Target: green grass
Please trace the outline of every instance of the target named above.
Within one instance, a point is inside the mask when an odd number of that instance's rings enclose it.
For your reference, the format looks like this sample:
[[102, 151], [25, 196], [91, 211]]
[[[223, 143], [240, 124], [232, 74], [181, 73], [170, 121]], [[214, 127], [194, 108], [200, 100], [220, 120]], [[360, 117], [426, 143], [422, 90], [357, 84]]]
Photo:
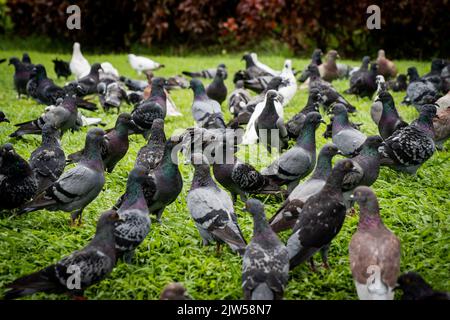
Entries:
[[[165, 285], [173, 280], [183, 282], [194, 299], [238, 299], [242, 298], [241, 283], [241, 258], [235, 255], [226, 247], [218, 257], [214, 246], [202, 248], [200, 237], [190, 217], [185, 200], [193, 173], [191, 166], [181, 164], [180, 169], [184, 179], [183, 191], [175, 202], [165, 210], [162, 225], [154, 223], [147, 238], [137, 251], [135, 264], [129, 265], [119, 262], [109, 277], [86, 291], [86, 296], [91, 299], [156, 299]], [[450, 152], [435, 152], [433, 157], [423, 165], [416, 176], [408, 176], [382, 167], [379, 179], [373, 186], [381, 205], [381, 213], [385, 223], [400, 239], [402, 244], [401, 271], [417, 271], [436, 288], [449, 291], [450, 253], [449, 249], [450, 199]], [[141, 136], [131, 136], [130, 150], [112, 174], [107, 174], [104, 190], [84, 211], [84, 225], [79, 228], [68, 227], [68, 213], [40, 211], [17, 217], [0, 217], [0, 287], [20, 276], [33, 272], [52, 263], [82, 247], [93, 237], [98, 216], [110, 207], [124, 190], [128, 173], [133, 166], [137, 151], [145, 142]], [[292, 271], [285, 295], [286, 299], [357, 299], [348, 263], [348, 242], [355, 231], [358, 215], [347, 218], [341, 232], [333, 242], [329, 255], [331, 270], [320, 269], [313, 274], [305, 264]], [[0, 109], [6, 113], [12, 123], [0, 125], [0, 143], [12, 142], [25, 159], [40, 143], [40, 137], [27, 137], [23, 140], [11, 140], [8, 136], [14, 129], [13, 124], [37, 117], [43, 112], [43, 106], [26, 99], [17, 100], [12, 81], [13, 69], [5, 63], [0, 66]], [[194, 70], [214, 66], [223, 61], [228, 67], [230, 76], [243, 66], [239, 55], [218, 55], [214, 56], [190, 56], [186, 57], [154, 56], [153, 58], [167, 66], [155, 74], [166, 76], [178, 74], [185, 69]], [[166, 132], [169, 136], [176, 130], [195, 125], [190, 110], [193, 95], [190, 90], [173, 91], [173, 98], [184, 117], [166, 117]], [[372, 103], [368, 100], [347, 96], [359, 111], [352, 121], [365, 123], [361, 130], [368, 135], [377, 134], [377, 129], [370, 119], [369, 110]], [[119, 55], [87, 55], [89, 62], [109, 61], [124, 75], [136, 77], [135, 73], [128, 65], [125, 54]], [[62, 142], [66, 155], [83, 147], [87, 127], [78, 132], [64, 135]], [[238, 202], [235, 208], [246, 239], [252, 238], [252, 218], [242, 210], [244, 203]], [[285, 119], [289, 118], [305, 105], [308, 93], [300, 90], [285, 110]], [[29, 51], [32, 60], [46, 65], [50, 78], [56, 78], [51, 61], [56, 54]], [[393, 94], [400, 113], [408, 122], [418, 116], [414, 108], [399, 105], [404, 94]], [[429, 63], [410, 61], [397, 61], [399, 70], [405, 73], [407, 66], [416, 65], [420, 73], [427, 72]], [[271, 216], [279, 206], [280, 199], [260, 197], [265, 201], [267, 216]], [[260, 56], [261, 61], [280, 69], [284, 60], [282, 56]], [[99, 111], [99, 115], [112, 127], [117, 115]], [[325, 127], [321, 126], [317, 132], [318, 148], [327, 142], [322, 136]], [[307, 60], [293, 59], [293, 68], [302, 69], [308, 64]], [[59, 299], [65, 296], [37, 294], [32, 299]], [[348, 87], [348, 82], [344, 80], [332, 83], [341, 92]], [[1, 53], [2, 57], [21, 56], [20, 51], [7, 50]], [[66, 55], [56, 55], [66, 60], [70, 60], [69, 47]], [[232, 75], [227, 80], [228, 89], [232, 90]], [[223, 110], [228, 120], [230, 115], [224, 102]], [[281, 237], [285, 242], [290, 233], [284, 233]], [[131, 106], [124, 106], [123, 111], [131, 111]], [[97, 114], [83, 111], [87, 115], [95, 116]], [[357, 61], [345, 61], [358, 66]]]

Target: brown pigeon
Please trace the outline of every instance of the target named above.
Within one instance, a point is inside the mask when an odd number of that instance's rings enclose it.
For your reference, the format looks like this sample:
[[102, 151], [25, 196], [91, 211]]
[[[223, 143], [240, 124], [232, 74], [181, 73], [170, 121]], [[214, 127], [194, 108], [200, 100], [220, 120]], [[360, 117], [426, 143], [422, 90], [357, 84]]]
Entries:
[[381, 48], [378, 52], [378, 56], [376, 62], [378, 65], [378, 74], [383, 76], [387, 79], [391, 78], [395, 78], [397, 74], [397, 69], [394, 63], [390, 60], [386, 58], [384, 49], [383, 51]]
[[338, 68], [336, 62], [337, 59], [340, 58], [336, 50], [330, 50], [327, 54], [326, 61], [319, 66], [320, 77], [326, 81], [331, 82], [339, 77]]

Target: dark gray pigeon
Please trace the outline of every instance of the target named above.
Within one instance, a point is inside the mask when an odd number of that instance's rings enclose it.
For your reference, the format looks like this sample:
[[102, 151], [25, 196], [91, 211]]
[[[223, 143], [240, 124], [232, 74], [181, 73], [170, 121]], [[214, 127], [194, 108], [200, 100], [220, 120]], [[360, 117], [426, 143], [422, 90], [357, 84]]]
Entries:
[[38, 195], [31, 201], [25, 204], [21, 209], [20, 214], [31, 212], [43, 209], [51, 211], [55, 211], [59, 210], [71, 213], [72, 224], [74, 225], [77, 219], [79, 224], [81, 223], [82, 213], [85, 207], [96, 198], [101, 191], [105, 182], [103, 162], [101, 156], [101, 150], [105, 140], [105, 132], [98, 128], [92, 128], [87, 134], [83, 157], [77, 166], [67, 171], [61, 175], [57, 181], [42, 193]]
[[431, 63], [431, 71], [421, 77], [421, 80], [425, 80], [430, 82], [433, 83], [436, 88], [440, 91], [442, 91], [442, 80], [441, 76], [442, 70], [446, 67], [448, 63], [446, 60], [437, 58], [438, 59], [433, 59]]
[[442, 91], [443, 93], [448, 92], [450, 91], [450, 64], [449, 64], [442, 70], [441, 74], [442, 84]]
[[347, 112], [352, 113], [356, 112], [356, 108], [347, 101], [330, 83], [325, 81], [326, 80], [321, 79], [318, 67], [315, 65], [309, 65], [308, 69], [310, 73], [309, 90], [315, 89], [319, 90], [321, 97], [321, 103], [324, 107], [325, 111], [328, 112], [332, 106], [336, 103], [341, 103], [347, 108]]
[[225, 128], [225, 124], [222, 113], [220, 105], [216, 100], [210, 99], [207, 95], [204, 87], [200, 80], [194, 78], [190, 82], [191, 90], [192, 88], [194, 94], [194, 98], [191, 109], [193, 117], [199, 127], [211, 128]]
[[66, 94], [64, 89], [54, 84], [53, 80], [49, 79], [44, 66], [40, 64], [35, 66], [31, 72], [31, 79], [30, 90], [27, 89], [29, 94], [40, 103], [47, 105], [54, 105], [59, 98], [64, 98]]
[[151, 222], [147, 205], [143, 191], [143, 185], [147, 178], [146, 171], [143, 167], [135, 167], [129, 174], [127, 182], [126, 191], [124, 195], [122, 204], [117, 212], [121, 220], [116, 222], [114, 232], [117, 254], [118, 258], [122, 257], [127, 263], [131, 263], [134, 256], [134, 251], [144, 240], [150, 231]]
[[[368, 72], [369, 70], [370, 57], [368, 56], [364, 56], [362, 60], [362, 63], [358, 70], [353, 73], [352, 74], [349, 80], [350, 88], [352, 88], [358, 82], [361, 77], [361, 75]], [[348, 91], [351, 89], [348, 89], [344, 92], [349, 94], [352, 93]]]
[[33, 66], [27, 65], [22, 62], [18, 59], [18, 58], [14, 57], [9, 59], [9, 65], [13, 65], [15, 69], [15, 72], [13, 77], [15, 89], [16, 89], [18, 96], [19, 99], [22, 94], [27, 95], [28, 95], [27, 90], [26, 91], [27, 84], [31, 77], [31, 73]]
[[250, 101], [251, 97], [247, 90], [244, 89], [243, 81], [238, 81], [235, 85], [235, 90], [231, 92], [231, 93], [228, 100], [228, 104], [230, 112], [232, 113], [234, 117], [237, 117], [239, 114], [245, 107], [249, 101]]
[[363, 144], [367, 137], [360, 131], [352, 127], [349, 123], [348, 117], [347, 110], [343, 104], [338, 103], [333, 106], [332, 111], [334, 115], [333, 119], [332, 134], [332, 141], [344, 155], [351, 155]]
[[379, 123], [378, 124], [378, 130], [382, 138], [386, 139], [392, 135], [395, 131], [401, 128], [408, 126], [406, 122], [402, 120], [395, 106], [394, 100], [392, 96], [389, 92], [385, 91], [378, 95], [377, 101], [379, 101], [382, 105], [382, 110]]
[[[98, 221], [95, 236], [84, 248], [75, 252], [52, 265], [32, 274], [17, 279], [6, 286], [9, 290], [5, 294], [4, 299], [14, 299], [40, 292], [60, 294], [67, 294], [75, 298], [83, 299], [84, 290], [94, 284], [99, 282], [111, 273], [116, 263], [116, 259], [114, 235], [114, 223], [120, 218], [114, 210], [110, 210], [103, 213]], [[79, 282], [74, 277], [75, 271], [79, 276]]]
[[353, 94], [358, 96], [362, 98], [367, 96], [370, 100], [377, 89], [376, 79], [377, 73], [377, 63], [372, 63], [369, 71], [362, 71], [355, 75], [353, 75], [353, 83], [348, 90], [344, 92], [348, 94]]
[[336, 155], [340, 153], [334, 144], [329, 143], [322, 147], [317, 160], [317, 164], [313, 174], [307, 181], [296, 186], [294, 190], [292, 191], [273, 217], [269, 221], [274, 232], [279, 232], [293, 228], [303, 205], [311, 196], [317, 194], [324, 186], [332, 170], [332, 158]]
[[[255, 128], [259, 142], [265, 145], [270, 153], [273, 146], [280, 151], [287, 148], [288, 144], [288, 133], [284, 123], [283, 118], [278, 115], [275, 105], [278, 101], [279, 94], [274, 90], [269, 90], [266, 95], [266, 103], [261, 113], [255, 122]], [[275, 141], [271, 140], [275, 137]]]
[[3, 111], [0, 111], [0, 123], [4, 122], [9, 123], [10, 123], [10, 120], [8, 119], [7, 118]]
[[428, 80], [419, 78], [419, 76], [416, 67], [410, 67], [407, 71], [409, 79], [409, 84], [406, 91], [406, 95], [402, 103], [408, 105], [413, 105], [419, 112], [422, 105], [430, 103], [434, 103], [440, 96], [440, 94], [438, 90], [434, 84]]
[[[379, 206], [377, 198], [373, 191], [369, 187], [361, 186], [354, 190], [353, 199], [359, 204], [360, 212], [360, 216], [357, 230], [352, 237], [349, 246], [349, 252], [350, 268], [352, 273], [358, 296], [360, 300], [394, 300], [394, 290], [400, 270], [400, 241], [383, 223], [379, 210]], [[372, 281], [371, 279], [373, 274], [376, 275]]]
[[181, 283], [178, 283], [174, 282], [176, 283], [171, 283], [167, 284], [161, 293], [160, 298], [160, 300], [192, 300], [192, 298], [188, 293], [186, 289]]
[[182, 75], [183, 74], [192, 78], [200, 78], [211, 79], [215, 78], [217, 70], [220, 68], [224, 69], [225, 71], [225, 80], [227, 77], [226, 68], [225, 64], [220, 64], [216, 67], [218, 68], [212, 68], [199, 71], [198, 72], [182, 71]]
[[247, 53], [242, 58], [246, 63], [245, 76], [246, 74], [247, 79], [252, 79], [264, 76], [273, 76], [273, 75], [262, 69], [257, 66], [252, 55], [253, 54]]
[[401, 275], [397, 280], [398, 286], [397, 284], [396, 290], [401, 290], [403, 293], [401, 300], [450, 300], [450, 294], [446, 292], [442, 291], [438, 291], [432, 288], [418, 273], [412, 272], [408, 272]]
[[50, 123], [44, 125], [42, 132], [42, 143], [37, 149], [32, 152], [29, 160], [30, 166], [34, 173], [38, 184], [38, 186], [36, 194], [39, 194], [45, 190], [55, 182], [61, 175], [64, 171], [65, 165], [65, 154], [60, 143], [60, 131]]
[[421, 107], [421, 112], [418, 119], [414, 120], [410, 125], [399, 129], [393, 133], [390, 137], [385, 140], [379, 150], [382, 155], [381, 164], [388, 166], [396, 170], [411, 174], [415, 174], [419, 167], [434, 154], [435, 150], [433, 119], [436, 115], [436, 105], [425, 105]]
[[19, 127], [15, 132], [10, 135], [10, 137], [19, 137], [28, 134], [41, 134], [43, 126], [47, 123], [49, 123], [60, 129], [62, 134], [68, 130], [78, 130], [82, 125], [78, 119], [78, 110], [75, 97], [66, 96], [62, 102], [56, 106], [52, 107], [49, 107], [47, 111], [37, 119], [17, 124], [14, 126]]
[[228, 194], [217, 186], [210, 174], [210, 167], [205, 157], [200, 154], [193, 154], [192, 159], [195, 171], [191, 186], [186, 199], [190, 213], [203, 240], [203, 245], [207, 245], [213, 242], [217, 242], [217, 251], [220, 251], [220, 244], [224, 242], [229, 245], [232, 250], [242, 255], [245, 251], [246, 243], [239, 226], [235, 215], [232, 201]]
[[154, 119], [152, 126], [150, 136], [146, 145], [141, 148], [138, 153], [135, 162], [135, 166], [141, 166], [145, 168], [149, 172], [157, 167], [163, 158], [166, 140], [164, 129], [164, 119]]
[[35, 194], [37, 190], [37, 183], [33, 172], [26, 160], [16, 153], [12, 144], [7, 143], [0, 147], [0, 211], [7, 209], [8, 210], [18, 208], [31, 199]]
[[[321, 58], [323, 54], [322, 50], [320, 49], [315, 49], [313, 52], [311, 59], [310, 65], [314, 64], [314, 65], [318, 66], [322, 64], [322, 60]], [[309, 77], [310, 75], [308, 67], [306, 69], [302, 71], [301, 75], [298, 80], [301, 82], [305, 82]]]
[[346, 214], [346, 209], [342, 192], [342, 183], [345, 175], [353, 170], [353, 165], [351, 161], [347, 159], [338, 162], [333, 169], [325, 185], [320, 192], [310, 197], [305, 203], [294, 227], [293, 232], [288, 240], [287, 245], [290, 261], [290, 270], [294, 269], [295, 267], [309, 259], [314, 271], [314, 264], [312, 257], [317, 251], [321, 251], [322, 259], [325, 267], [328, 267], [328, 260], [327, 255], [331, 242], [339, 232], [344, 222]]
[[286, 128], [291, 139], [297, 139], [303, 127], [307, 114], [311, 112], [319, 112], [319, 102], [321, 97], [318, 89], [312, 89], [309, 93], [308, 99], [307, 103], [304, 108], [290, 119], [286, 124]]
[[105, 112], [109, 112], [109, 110], [113, 108], [117, 109], [117, 113], [120, 113], [120, 108], [123, 101], [130, 103], [128, 96], [123, 86], [120, 82], [111, 80], [101, 80], [97, 86], [97, 90], [99, 94], [99, 100]]
[[268, 84], [273, 78], [273, 76], [269, 75], [271, 76], [263, 76], [247, 80], [241, 80], [239, 81], [243, 81], [244, 85], [245, 88], [249, 89], [258, 94], [262, 92], [267, 88]]
[[[118, 162], [126, 155], [129, 147], [129, 132], [135, 128], [135, 126], [130, 114], [126, 113], [121, 113], [118, 117], [116, 121], [115, 127], [106, 131], [105, 142], [102, 147], [101, 154], [103, 161], [105, 170], [109, 173], [113, 171]], [[79, 162], [83, 157], [84, 151], [83, 149], [68, 156], [68, 163], [74, 163]]]
[[407, 76], [404, 74], [399, 74], [396, 79], [397, 80], [390, 80], [388, 83], [388, 88], [395, 92], [399, 92], [406, 91], [408, 85], [407, 82]]
[[249, 199], [246, 203], [246, 209], [252, 214], [254, 223], [253, 232], [253, 238], [246, 248], [242, 265], [242, 286], [245, 300], [280, 300], [283, 298], [284, 290], [287, 284], [289, 276], [289, 255], [286, 247], [272, 230], [267, 222], [263, 204], [259, 201], [255, 199]]
[[[183, 185], [183, 181], [178, 167], [177, 148], [181, 138], [173, 136], [166, 142], [163, 157], [155, 169], [151, 171], [147, 172], [148, 178], [143, 184], [144, 195], [150, 213], [156, 215], [156, 219], [160, 224], [162, 214], [167, 206], [176, 200], [182, 189]], [[120, 208], [124, 200], [123, 195], [115, 205], [115, 208]]]
[[301, 179], [311, 173], [315, 166], [316, 160], [316, 146], [315, 131], [323, 120], [319, 113], [315, 112], [311, 112], [307, 115], [301, 135], [297, 139], [296, 144], [290, 149], [284, 153], [270, 165], [262, 171], [262, 174], [271, 181], [271, 184], [278, 185], [288, 185], [288, 192], [292, 191]]
[[99, 71], [103, 69], [99, 63], [94, 63], [91, 67], [89, 74], [65, 86], [65, 90], [68, 92], [72, 92], [76, 93], [78, 97], [83, 97], [87, 95], [97, 93], [97, 86], [100, 80]]
[[63, 76], [66, 80], [72, 73], [70, 69], [69, 63], [60, 59], [56, 58], [51, 61], [54, 63], [54, 70], [58, 78], [58, 79]]
[[133, 121], [143, 132], [145, 137], [147, 137], [152, 126], [153, 121], [156, 119], [165, 119], [166, 113], [167, 113], [166, 102], [167, 98], [164, 90], [164, 86], [166, 82], [164, 78], [153, 78], [151, 86], [151, 94], [149, 98], [139, 103], [131, 113]]
[[214, 78], [212, 82], [208, 85], [206, 89], [206, 93], [209, 98], [214, 100], [221, 104], [226, 100], [227, 96], [227, 88], [224, 82], [225, 77], [226, 75], [226, 71], [219, 67]]

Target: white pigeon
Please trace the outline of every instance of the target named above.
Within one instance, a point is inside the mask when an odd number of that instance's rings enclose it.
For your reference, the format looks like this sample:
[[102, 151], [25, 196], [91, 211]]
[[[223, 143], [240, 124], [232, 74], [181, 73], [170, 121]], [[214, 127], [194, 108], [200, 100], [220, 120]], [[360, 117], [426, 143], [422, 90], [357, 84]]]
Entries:
[[280, 74], [280, 76], [283, 80], [287, 80], [288, 84], [285, 86], [281, 87], [278, 91], [283, 97], [282, 106], [286, 106], [295, 95], [297, 91], [297, 80], [292, 70], [292, 62], [290, 59], [286, 59], [284, 64], [284, 68]]
[[259, 68], [263, 70], [273, 76], [277, 76], [280, 75], [280, 71], [276, 71], [265, 64], [259, 61], [256, 53], [251, 53], [251, 58], [252, 58], [255, 65]]
[[107, 62], [102, 62], [101, 65], [104, 74], [108, 74], [112, 75], [116, 77], [119, 77], [119, 73], [117, 69], [115, 68], [114, 67], [111, 63]]
[[[262, 112], [266, 104], [267, 96], [267, 92], [264, 100], [256, 105], [255, 109], [251, 116], [246, 128], [243, 138], [242, 143], [244, 145], [248, 145], [257, 143], [258, 139], [258, 135], [257, 134], [255, 125], [256, 121]], [[280, 118], [284, 118], [284, 110], [282, 105], [277, 98], [274, 102], [276, 111]], [[270, 92], [271, 90], [267, 91]]]
[[140, 74], [144, 71], [151, 71], [156, 70], [162, 67], [164, 67], [164, 65], [158, 63], [152, 60], [145, 57], [139, 56], [137, 56], [133, 54], [129, 54], [128, 56], [128, 60], [132, 68], [138, 72], [138, 74]]
[[166, 102], [167, 116], [181, 116], [183, 115], [177, 108], [173, 100], [167, 91], [165, 89], [166, 93]]
[[76, 78], [77, 80], [89, 74], [90, 72], [91, 67], [88, 61], [84, 57], [81, 52], [80, 48], [80, 44], [76, 41], [73, 46], [73, 52], [71, 60], [69, 66], [72, 73]]

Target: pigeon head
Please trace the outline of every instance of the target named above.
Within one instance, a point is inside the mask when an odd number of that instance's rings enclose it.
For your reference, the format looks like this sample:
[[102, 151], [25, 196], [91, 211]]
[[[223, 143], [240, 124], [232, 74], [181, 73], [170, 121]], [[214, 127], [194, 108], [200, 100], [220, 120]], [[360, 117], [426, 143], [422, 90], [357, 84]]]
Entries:
[[292, 61], [290, 59], [286, 59], [288, 60], [285, 60], [284, 65], [284, 70], [287, 71], [291, 71], [292, 69]]
[[190, 80], [190, 87], [193, 91], [194, 92], [194, 96], [206, 94], [204, 85], [203, 84], [199, 79], [195, 78], [194, 78]]
[[120, 217], [116, 210], [108, 210], [101, 215], [97, 222], [95, 240], [112, 241], [112, 245], [115, 245], [114, 240], [114, 232], [115, 224], [120, 221]]
[[93, 63], [95, 64], [92, 64], [91, 69], [91, 73], [98, 73], [99, 70], [103, 70], [101, 64], [97, 63]]
[[378, 154], [378, 148], [383, 144], [383, 140], [380, 136], [376, 135], [372, 136], [369, 136], [364, 142], [359, 149], [364, 153], [366, 152]]
[[322, 97], [322, 96], [319, 89], [315, 88], [313, 88], [309, 91], [309, 95], [308, 100], [312, 103], [321, 101]]
[[409, 78], [410, 82], [415, 81], [419, 79], [419, 75], [416, 67], [409, 67], [407, 70], [407, 74]]
[[235, 88], [238, 89], [243, 89], [244, 87], [244, 81], [242, 80], [238, 80], [235, 84]]
[[167, 285], [166, 285], [162, 292], [160, 296], [160, 300], [190, 300], [192, 299], [187, 292], [186, 288], [180, 283], [171, 283]]
[[146, 169], [144, 167], [140, 166], [136, 166], [129, 172], [127, 184], [127, 192], [128, 190], [129, 185], [141, 185], [146, 181], [148, 177], [146, 173]]
[[318, 69], [317, 65], [313, 64], [310, 64], [307, 69], [308, 73], [309, 71], [310, 76], [320, 77], [319, 69]]
[[318, 156], [316, 168], [313, 174], [313, 179], [319, 179], [326, 180], [329, 175], [331, 171], [331, 166], [332, 166], [331, 162], [332, 158], [336, 155], [343, 155], [338, 149], [336, 145], [332, 143], [326, 143], [321, 149]]
[[385, 51], [382, 49], [381, 48], [378, 52], [378, 58], [385, 58]]
[[323, 56], [323, 53], [321, 49], [317, 48], [313, 51], [312, 58], [312, 60], [313, 62], [320, 61], [322, 56]]
[[376, 99], [376, 101], [380, 101], [384, 104], [393, 104], [393, 100], [394, 102], [392, 95], [387, 91], [383, 91], [379, 93]]
[[379, 85], [386, 82], [385, 81], [385, 80], [383, 76], [381, 75], [377, 75], [376, 78], [376, 83]]
[[378, 64], [376, 62], [372, 62], [371, 64], [370, 71], [372, 71], [372, 73], [375, 73], [375, 75], [378, 69]]
[[254, 236], [265, 231], [266, 230], [271, 230], [271, 229], [266, 219], [266, 217], [263, 203], [260, 201], [256, 199], [248, 199], [246, 202], [245, 207], [248, 212], [252, 215], [254, 222]]
[[273, 78], [272, 78], [268, 84], [267, 86], [267, 90], [278, 90], [278, 89], [283, 83], [283, 79], [281, 77], [277, 76]]
[[261, 201], [260, 201], [256, 199], [248, 199], [246, 202], [245, 206], [246, 210], [252, 214], [254, 216], [259, 216], [264, 215], [264, 206]]
[[438, 107], [434, 104], [426, 104], [420, 107], [420, 116], [425, 116], [429, 119], [431, 119], [436, 116], [437, 108]]
[[118, 117], [116, 121], [115, 127], [118, 132], [128, 134], [129, 130], [137, 129], [137, 128], [130, 114], [128, 113], [121, 113]]
[[219, 68], [226, 69], [226, 65], [222, 63], [218, 65], [217, 68]]
[[40, 64], [38, 64], [33, 68], [31, 73], [31, 77], [37, 77], [37, 79], [43, 79], [47, 78], [46, 70], [44, 66]]
[[219, 67], [217, 70], [216, 74], [216, 78], [217, 77], [223, 80], [224, 78], [225, 80], [226, 73], [224, 69], [224, 68]]
[[340, 58], [340, 57], [337, 51], [335, 50], [330, 50], [327, 55], [327, 60], [331, 61], [335, 61]]
[[274, 90], [269, 90], [268, 92], [267, 90], [266, 97], [267, 101], [273, 101], [278, 99], [278, 92]]
[[347, 116], [347, 109], [344, 105], [340, 103], [336, 103], [331, 110], [332, 114], [336, 116]]
[[402, 83], [406, 83], [407, 79], [407, 76], [403, 74], [401, 74], [397, 76], [397, 82]]
[[356, 188], [351, 196], [351, 199], [355, 200], [358, 204], [360, 208], [360, 217], [358, 227], [361, 230], [365, 230], [375, 228], [379, 228], [382, 223], [381, 218], [379, 214], [379, 204], [377, 198], [375, 194], [371, 188], [366, 186], [360, 186]]
[[332, 171], [330, 175], [327, 180], [327, 184], [328, 188], [332, 190], [339, 189], [339, 191], [342, 186], [342, 183], [345, 175], [351, 172], [356, 172], [356, 170], [353, 163], [350, 159], [345, 159], [343, 160], [339, 160], [332, 169]]
[[104, 147], [107, 138], [105, 133], [102, 129], [98, 128], [93, 128], [88, 131], [86, 136], [84, 152], [83, 155], [86, 160], [101, 160], [101, 151]]
[[22, 62], [27, 63], [31, 63], [31, 59], [28, 53], [24, 52], [26, 53], [23, 53], [22, 58]]
[[441, 59], [433, 59], [431, 63], [431, 71], [437, 72], [440, 73], [444, 67], [446, 67], [447, 64], [445, 60]]
[[6, 143], [0, 147], [0, 171], [2, 175], [20, 177], [29, 173], [31, 169], [28, 164], [21, 156], [17, 154], [12, 144]]
[[48, 144], [52, 143], [56, 141], [59, 141], [61, 134], [60, 130], [53, 124], [51, 123], [47, 123], [43, 126], [42, 131], [42, 143], [44, 144]]
[[397, 287], [394, 289], [401, 289], [405, 296], [412, 298], [419, 298], [426, 295], [433, 293], [433, 288], [417, 273], [413, 272], [409, 272], [401, 275], [397, 280]]
[[194, 167], [194, 176], [192, 182], [191, 189], [194, 189], [198, 187], [206, 186], [210, 186], [214, 184], [210, 174], [210, 167], [208, 159], [203, 154], [199, 153], [194, 153], [191, 157], [191, 162]]
[[324, 145], [320, 151], [319, 156], [319, 157], [321, 156], [330, 158], [330, 159], [336, 155], [340, 155], [342, 154], [334, 143], [328, 143]]
[[9, 59], [9, 65], [13, 65], [16, 66], [20, 64], [20, 60], [17, 57], [13, 57]]
[[370, 62], [370, 57], [368, 56], [364, 56], [362, 60], [362, 64], [366, 66], [368, 66]]
[[314, 112], [309, 112], [306, 116], [304, 124], [304, 126], [309, 125], [307, 124], [313, 125], [314, 128], [318, 126], [321, 123], [325, 123], [325, 122], [319, 112], [312, 111]]

